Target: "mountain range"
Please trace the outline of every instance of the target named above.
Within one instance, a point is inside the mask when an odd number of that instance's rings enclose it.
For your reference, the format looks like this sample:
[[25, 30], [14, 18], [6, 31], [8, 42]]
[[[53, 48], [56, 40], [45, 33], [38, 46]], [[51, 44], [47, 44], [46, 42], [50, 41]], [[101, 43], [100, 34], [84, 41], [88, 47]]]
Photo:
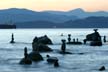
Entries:
[[66, 22], [65, 21], [78, 19], [77, 16], [71, 15], [72, 16], [62, 15], [58, 15], [45, 12], [38, 12], [30, 10], [24, 9], [11, 8], [11, 9], [0, 10], [0, 23], [13, 21], [14, 23], [19, 22], [34, 21], [40, 21], [38, 20], [45, 21], [60, 22], [64, 22], [62, 21]]
[[64, 11], [43, 11], [45, 12], [53, 14], [61, 15], [72, 16], [77, 16], [79, 18], [86, 18], [92, 16], [103, 16], [107, 17], [108, 16], [108, 12], [106, 11], [107, 12], [103, 11], [91, 12], [87, 12], [80, 8], [78, 8], [73, 10], [62, 12]]
[[88, 17], [83, 19], [71, 20], [61, 23], [55, 23], [48, 21], [34, 21], [28, 22], [16, 23], [16, 26], [19, 28], [108, 28], [108, 17], [102, 17], [104, 16], [100, 17]]
[[107, 25], [108, 23], [108, 12], [103, 11], [91, 12], [87, 12], [82, 9], [80, 9], [80, 8], [68, 11], [40, 11], [42, 12], [34, 11], [26, 9], [11, 8], [9, 9], [0, 10], [0, 24], [14, 24], [18, 27], [16, 28], [50, 28], [54, 27], [61, 28], [81, 28], [79, 27], [83, 28], [82, 27], [86, 28], [87, 26], [87, 28], [96, 27], [108, 27]]

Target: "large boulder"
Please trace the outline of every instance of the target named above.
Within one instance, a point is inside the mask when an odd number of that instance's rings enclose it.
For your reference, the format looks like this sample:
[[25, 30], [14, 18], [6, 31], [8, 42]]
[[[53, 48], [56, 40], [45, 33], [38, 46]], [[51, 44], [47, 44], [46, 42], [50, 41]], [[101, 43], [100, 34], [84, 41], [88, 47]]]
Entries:
[[95, 32], [87, 35], [86, 37], [86, 41], [101, 41], [101, 37], [99, 33], [98, 31], [97, 33], [97, 29], [94, 29]]
[[92, 33], [87, 35], [86, 38], [87, 41], [95, 41], [93, 40], [97, 41], [101, 39], [101, 37], [99, 33], [98, 32], [96, 33]]
[[42, 61], [43, 59], [43, 58], [40, 54], [39, 52], [33, 51], [28, 55], [31, 60], [34, 61]]
[[49, 52], [53, 51], [51, 48], [46, 45], [42, 44], [32, 43], [33, 52], [34, 51], [45, 52]]
[[102, 42], [100, 41], [93, 41], [89, 44], [92, 46], [102, 46]]
[[33, 43], [36, 43], [41, 44], [39, 43], [44, 44], [53, 44], [50, 38], [47, 37], [47, 35], [39, 37], [35, 37], [33, 40]]
[[31, 59], [27, 58], [23, 58], [23, 60], [22, 58], [19, 64], [28, 64], [26, 65], [32, 64], [32, 63]]
[[91, 41], [90, 44], [92, 46], [101, 46], [102, 44], [101, 37], [99, 33], [98, 31], [97, 33], [97, 29], [94, 29], [95, 32], [87, 35], [86, 38], [85, 40], [84, 38], [84, 43], [86, 43], [86, 41]]

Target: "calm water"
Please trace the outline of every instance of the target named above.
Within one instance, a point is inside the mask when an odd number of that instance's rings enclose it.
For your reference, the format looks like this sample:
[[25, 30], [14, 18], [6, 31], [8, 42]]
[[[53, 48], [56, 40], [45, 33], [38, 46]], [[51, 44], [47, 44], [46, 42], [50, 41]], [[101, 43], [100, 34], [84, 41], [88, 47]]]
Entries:
[[[98, 72], [98, 67], [99, 69], [102, 65], [106, 66], [106, 72], [108, 72], [108, 43], [104, 43], [104, 45], [100, 47], [92, 47], [88, 45], [67, 45], [67, 50], [75, 54], [69, 55], [62, 55], [56, 52], [59, 50], [60, 50], [61, 45], [61, 39], [67, 39], [68, 36], [66, 35], [70, 34], [73, 36], [70, 38], [79, 38], [79, 39], [81, 42], [84, 38], [85, 40], [85, 35], [86, 35], [93, 32], [93, 30], [91, 29], [5, 29], [1, 30], [0, 31], [0, 72]], [[18, 64], [21, 59], [22, 57], [23, 59], [23, 50], [25, 46], [28, 47], [29, 52], [31, 52], [32, 48], [31, 44], [34, 37], [37, 36], [42, 36], [44, 35], [48, 35], [48, 37], [50, 37], [54, 44], [55, 45], [50, 45], [48, 46], [55, 50], [54, 51], [49, 53], [42, 53], [40, 54], [44, 57], [44, 61], [36, 63], [35, 62], [31, 65], [20, 65]], [[58, 57], [60, 65], [60, 67], [58, 68], [54, 68], [53, 65], [49, 65], [46, 61], [46, 55], [49, 54], [52, 56], [54, 56]], [[99, 31], [101, 35], [102, 36], [106, 35], [108, 38], [108, 29], [99, 29]], [[14, 33], [16, 43], [15, 44], [11, 44], [9, 43], [11, 39], [11, 34]], [[83, 55], [79, 55], [78, 53], [84, 53]], [[63, 33], [64, 36], [59, 36]]]

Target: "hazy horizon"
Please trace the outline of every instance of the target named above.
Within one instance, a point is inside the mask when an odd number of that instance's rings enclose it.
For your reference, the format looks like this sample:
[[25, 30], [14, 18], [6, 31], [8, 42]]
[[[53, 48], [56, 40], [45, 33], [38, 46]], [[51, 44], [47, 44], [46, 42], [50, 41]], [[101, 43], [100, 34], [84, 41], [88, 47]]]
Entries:
[[29, 9], [35, 11], [44, 11], [48, 10], [59, 11], [67, 11], [72, 10], [78, 8], [80, 8], [86, 11], [108, 11], [108, 1], [104, 0], [61, 0], [63, 1], [59, 0], [27, 0], [29, 1], [25, 0], [1, 0], [0, 5], [0, 10], [4, 9], [13, 8], [22, 8]]
[[[80, 9], [86, 12], [100, 12], [98, 11], [87, 11], [81, 8], [77, 8], [68, 10], [62, 11], [64, 10], [44, 10], [38, 11], [40, 10], [34, 10], [26, 8], [6, 8], [4, 9], [0, 9], [0, 10], [4, 10], [13, 9], [22, 9], [29, 10], [33, 11], [38, 12], [51, 11], [57, 11], [64, 12], [68, 12], [73, 10]], [[99, 10], [101, 11], [108, 12], [108, 10], [104, 11], [106, 10]]]

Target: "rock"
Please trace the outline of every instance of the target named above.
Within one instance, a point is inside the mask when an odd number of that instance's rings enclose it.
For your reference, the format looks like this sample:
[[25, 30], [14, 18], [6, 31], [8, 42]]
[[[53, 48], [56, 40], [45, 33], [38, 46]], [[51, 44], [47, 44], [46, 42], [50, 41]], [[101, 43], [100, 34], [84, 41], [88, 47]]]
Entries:
[[90, 44], [90, 46], [102, 46], [102, 42], [100, 41], [92, 41]]
[[64, 52], [66, 51], [66, 40], [62, 39], [61, 42], [62, 40], [61, 51]]
[[54, 66], [55, 67], [59, 67], [59, 65], [58, 61], [55, 61]]
[[68, 34], [68, 41], [70, 44], [71, 40], [71, 34]]
[[60, 53], [63, 54], [72, 54], [70, 52], [66, 52], [66, 40], [64, 39], [60, 40], [62, 41], [61, 49]]
[[106, 36], [104, 36], [103, 41], [105, 44], [106, 42]]
[[97, 33], [97, 29], [94, 29], [95, 32], [91, 34], [89, 34], [86, 36], [86, 40], [89, 41], [100, 41], [101, 40], [101, 36], [100, 35], [98, 31]]
[[97, 33], [97, 29], [94, 29], [95, 32], [91, 34], [88, 34], [86, 37], [86, 39], [84, 39], [84, 43], [86, 43], [86, 41], [91, 41], [90, 44], [92, 46], [101, 46], [102, 44], [101, 37], [99, 33], [98, 31]]
[[31, 60], [34, 61], [42, 61], [43, 59], [43, 58], [40, 54], [39, 52], [33, 51], [28, 55]]
[[82, 42], [79, 42], [77, 37], [76, 41], [75, 42], [75, 37], [71, 43], [71, 39], [70, 36], [72, 35], [67, 35], [69, 36], [67, 44], [71, 44], [78, 45], [82, 44]]
[[100, 41], [101, 40], [101, 36], [100, 35], [98, 31], [97, 33], [97, 29], [94, 29], [95, 32], [87, 35], [86, 38], [87, 41]]
[[63, 52], [61, 51], [58, 53], [63, 54], [73, 54], [70, 52]]
[[85, 38], [83, 41], [85, 45], [87, 40]]
[[48, 54], [47, 57], [48, 58], [47, 61], [49, 63], [54, 63], [59, 60], [58, 59], [57, 57], [50, 57]]
[[49, 47], [47, 45], [34, 43], [35, 44], [32, 44], [33, 51], [45, 52], [49, 52], [54, 51]]
[[32, 64], [32, 61], [29, 59], [27, 59], [23, 58], [20, 62], [19, 64], [29, 64], [27, 65]]
[[67, 42], [67, 44], [71, 44], [78, 45], [82, 44], [82, 42]]
[[78, 53], [79, 55], [83, 55], [85, 53]]
[[33, 39], [33, 43], [36, 43], [41, 44], [39, 43], [44, 44], [53, 44], [50, 38], [46, 37], [48, 36], [47, 35], [40, 37], [36, 37]]
[[98, 70], [100, 71], [104, 71], [105, 69], [105, 67], [103, 66]]
[[24, 53], [24, 58], [22, 59], [21, 60], [19, 64], [32, 64], [32, 62], [30, 58], [28, 57], [27, 48], [25, 46]]
[[14, 34], [12, 32], [12, 35], [10, 43], [15, 43], [14, 38]]
[[33, 51], [46, 52], [54, 51], [52, 49], [46, 45], [47, 44], [52, 44], [52, 41], [45, 35], [46, 36], [39, 37], [35, 37], [32, 43], [32, 45]]

